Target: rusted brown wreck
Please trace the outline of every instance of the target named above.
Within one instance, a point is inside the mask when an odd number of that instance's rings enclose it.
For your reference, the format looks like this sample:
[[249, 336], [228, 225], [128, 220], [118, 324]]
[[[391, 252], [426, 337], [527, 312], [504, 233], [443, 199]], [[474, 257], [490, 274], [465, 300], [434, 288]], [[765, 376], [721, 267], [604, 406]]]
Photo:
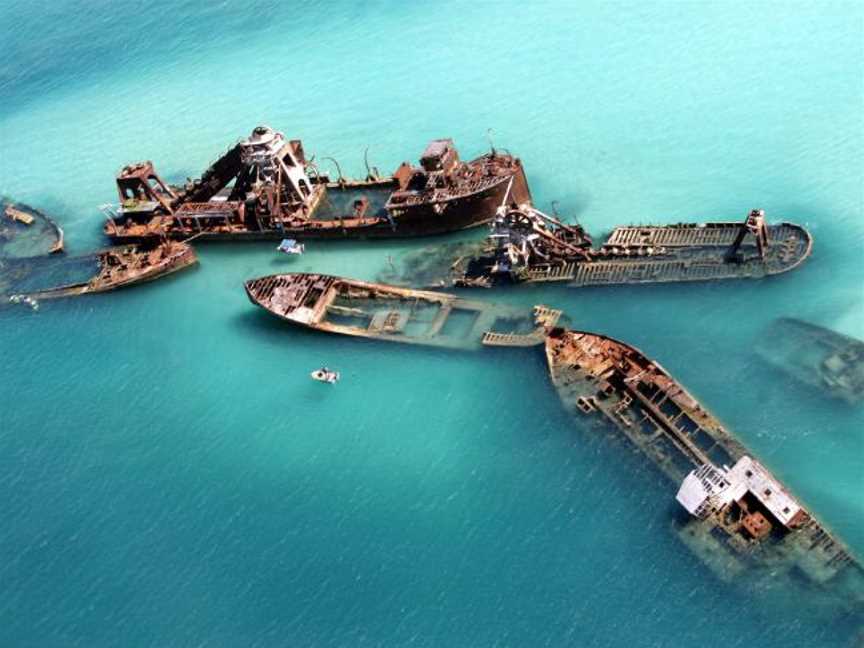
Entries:
[[[761, 575], [783, 583], [784, 588], [822, 591], [825, 605], [864, 611], [864, 570], [848, 549], [765, 466], [748, 454], [743, 445], [658, 363], [633, 347], [603, 335], [557, 328], [549, 332], [545, 347], [551, 378], [564, 405], [574, 413], [615, 427], [678, 487], [677, 496], [683, 515], [674, 526], [682, 541], [721, 579], [728, 580]], [[821, 601], [809, 599], [814, 606]]]
[[[5, 293], [7, 303], [18, 303], [27, 298], [28, 304], [32, 300], [41, 300], [105, 292], [158, 279], [194, 265], [198, 261], [193, 247], [187, 243], [172, 241], [134, 244], [109, 248], [80, 257], [14, 259], [7, 261], [4, 272], [7, 276], [5, 281], [0, 276], [0, 293]], [[82, 279], [80, 272], [81, 265], [94, 269]]]
[[811, 254], [812, 238], [805, 228], [791, 223], [767, 224], [763, 210], [752, 210], [743, 222], [712, 222], [693, 224], [623, 226], [615, 228], [601, 246], [595, 248], [591, 238], [581, 226], [565, 223], [526, 204], [515, 208], [505, 208], [494, 218], [488, 240], [460, 249], [455, 259], [444, 250], [425, 250], [404, 260], [402, 273], [383, 273], [382, 278], [400, 283], [418, 283], [429, 286], [488, 287], [518, 283], [559, 282], [574, 287], [605, 285], [698, 281], [765, 277], [793, 270]]
[[531, 201], [527, 182], [520, 159], [494, 150], [469, 162], [462, 162], [451, 139], [432, 140], [421, 156], [419, 167], [405, 162], [390, 176], [382, 177], [372, 168], [364, 180], [331, 179], [306, 157], [300, 140], [287, 140], [283, 134], [263, 125], [216, 160], [200, 177], [181, 186], [171, 186], [158, 175], [150, 161], [124, 166], [117, 178], [120, 206], [103, 206], [107, 219], [103, 230], [112, 240], [127, 242], [163, 237], [182, 239], [197, 235], [200, 239], [233, 240], [295, 238], [375, 238], [420, 236], [444, 233], [488, 223], [502, 204]]
[[443, 293], [408, 289], [320, 274], [295, 273], [266, 276], [245, 282], [245, 289], [251, 302], [284, 320], [304, 327], [331, 333], [396, 342], [457, 349], [478, 349], [484, 346], [531, 346], [543, 344], [547, 328], [555, 326], [562, 312], [542, 306], [535, 306], [531, 312], [481, 301], [467, 300]]

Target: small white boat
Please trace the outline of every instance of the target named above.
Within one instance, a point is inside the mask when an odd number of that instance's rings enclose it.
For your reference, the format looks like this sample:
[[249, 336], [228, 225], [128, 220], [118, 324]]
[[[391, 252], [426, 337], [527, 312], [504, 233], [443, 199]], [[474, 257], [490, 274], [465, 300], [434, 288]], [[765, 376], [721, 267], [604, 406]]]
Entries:
[[329, 383], [330, 384], [334, 384], [338, 382], [340, 378], [340, 373], [335, 371], [330, 371], [327, 367], [323, 367], [310, 373], [311, 378], [317, 381]]
[[305, 251], [305, 245], [293, 239], [283, 239], [276, 250], [285, 254], [292, 255], [302, 255]]

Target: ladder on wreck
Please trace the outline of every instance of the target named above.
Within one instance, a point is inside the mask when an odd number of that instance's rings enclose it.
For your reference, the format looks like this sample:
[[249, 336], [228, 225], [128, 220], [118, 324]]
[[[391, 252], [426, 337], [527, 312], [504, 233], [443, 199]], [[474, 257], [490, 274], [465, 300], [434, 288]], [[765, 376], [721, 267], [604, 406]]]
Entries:
[[533, 312], [536, 324], [539, 326], [551, 328], [557, 324], [563, 313], [561, 310], [553, 309], [543, 305], [538, 305], [534, 307]]
[[503, 333], [488, 331], [484, 333], [481, 341], [484, 346], [525, 347], [541, 344], [545, 340], [546, 330], [555, 326], [563, 314], [561, 310], [553, 309], [543, 305], [536, 305], [532, 311], [536, 328], [531, 332], [526, 334], [512, 333]]
[[521, 347], [534, 346], [543, 342], [544, 336], [542, 332], [535, 331], [529, 334], [505, 333], [500, 333], [488, 331], [484, 333], [481, 341], [484, 346]]

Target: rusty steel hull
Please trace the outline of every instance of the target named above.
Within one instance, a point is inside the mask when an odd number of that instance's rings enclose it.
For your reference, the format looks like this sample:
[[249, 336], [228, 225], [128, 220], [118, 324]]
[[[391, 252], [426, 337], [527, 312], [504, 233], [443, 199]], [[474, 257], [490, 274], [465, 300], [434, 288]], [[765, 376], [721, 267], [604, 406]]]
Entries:
[[[178, 243], [171, 243], [165, 257], [150, 263], [152, 251], [141, 252], [135, 244], [106, 249], [96, 254], [98, 265], [96, 274], [88, 281], [61, 285], [48, 289], [18, 293], [7, 300], [11, 301], [26, 297], [38, 300], [54, 299], [107, 292], [157, 280], [166, 277], [198, 263], [197, 255], [190, 245]], [[109, 258], [124, 258], [131, 266], [125, 268], [110, 265]], [[143, 261], [145, 254], [148, 261]]]
[[[254, 145], [238, 145], [214, 163], [201, 178], [179, 188], [167, 184], [157, 176], [150, 161], [126, 166], [117, 178], [121, 202], [116, 208], [105, 204], [106, 221], [102, 231], [115, 242], [135, 242], [163, 238], [184, 240], [192, 236], [205, 241], [275, 240], [286, 237], [298, 239], [365, 239], [431, 236], [488, 224], [503, 204], [530, 203], [531, 197], [521, 160], [495, 151], [468, 162], [460, 162], [450, 140], [432, 142], [440, 157], [424, 157], [421, 168], [404, 163], [390, 176], [383, 178], [372, 172], [364, 181], [342, 180], [333, 183], [326, 176], [288, 170], [305, 165], [310, 172], [314, 165], [305, 161], [299, 143], [286, 144], [270, 157], [261, 158]], [[263, 127], [264, 137], [272, 137], [272, 131]]]
[[[812, 253], [812, 237], [808, 230], [796, 224], [786, 222], [767, 226], [770, 239], [764, 260], [755, 254], [755, 244], [744, 244], [742, 258], [734, 261], [727, 260], [724, 255], [740, 227], [739, 223], [712, 223], [662, 227], [618, 228], [627, 231], [647, 232], [661, 241], [640, 243], [635, 252], [627, 252], [616, 242], [618, 230], [611, 235], [610, 239], [590, 261], [579, 264], [573, 269], [572, 277], [562, 278], [572, 287], [619, 284], [706, 281], [737, 279], [756, 279], [788, 272], [800, 266]], [[678, 235], [684, 241], [678, 244], [662, 242], [661, 234]], [[711, 234], [709, 241], [700, 241], [700, 235]], [[653, 247], [655, 251], [647, 254], [648, 247]]]
[[476, 350], [486, 346], [526, 347], [542, 344], [546, 328], [558, 322], [561, 312], [538, 305], [530, 312], [480, 301], [467, 300], [443, 293], [407, 289], [332, 276], [306, 273], [263, 276], [244, 283], [250, 302], [285, 321], [302, 327], [329, 333], [416, 345], [465, 350]]
[[[674, 483], [680, 483], [689, 472], [706, 465], [729, 466], [745, 457], [746, 449], [715, 417], [661, 366], [630, 345], [608, 337], [585, 332], [556, 329], [546, 339], [546, 352], [551, 378], [565, 407], [578, 417], [593, 420], [602, 428], [615, 429], [644, 454]], [[780, 536], [758, 541], [746, 537], [739, 522], [723, 509], [703, 519], [692, 517], [674, 520], [673, 528], [682, 542], [723, 580], [749, 577], [764, 578], [783, 583], [783, 587], [811, 597], [815, 591], [823, 595], [812, 599], [813, 606], [824, 605], [826, 613], [833, 614], [840, 610], [864, 611], [864, 572], [860, 563], [838, 539], [808, 511], [804, 513], [804, 523]]]
[[[180, 239], [195, 235], [197, 240], [212, 241], [248, 241], [279, 240], [283, 238], [336, 240], [353, 240], [410, 238], [437, 235], [464, 230], [488, 224], [507, 194], [510, 177], [502, 177], [497, 183], [479, 192], [439, 202], [414, 205], [400, 208], [401, 213], [390, 220], [385, 217], [350, 218], [319, 220], [313, 218], [297, 226], [287, 226], [279, 229], [231, 231], [197, 231], [192, 228], [177, 229], [171, 227], [169, 234], [171, 238]], [[530, 200], [527, 184], [520, 164], [519, 171], [513, 176], [513, 186], [508, 193], [521, 200]], [[130, 240], [144, 241], [152, 237], [134, 237]], [[130, 239], [115, 235], [110, 238], [118, 241]]]
[[758, 279], [791, 271], [800, 266], [812, 253], [812, 237], [806, 229], [793, 223], [762, 224], [755, 234], [746, 223], [722, 222], [650, 226], [627, 226], [615, 228], [603, 245], [593, 248], [591, 239], [580, 226], [568, 225], [525, 205], [495, 220], [489, 240], [456, 246], [446, 245], [413, 253], [401, 260], [401, 268], [391, 267], [381, 272], [381, 279], [395, 284], [446, 287], [487, 288], [525, 283], [560, 283], [571, 287], [748, 279]]

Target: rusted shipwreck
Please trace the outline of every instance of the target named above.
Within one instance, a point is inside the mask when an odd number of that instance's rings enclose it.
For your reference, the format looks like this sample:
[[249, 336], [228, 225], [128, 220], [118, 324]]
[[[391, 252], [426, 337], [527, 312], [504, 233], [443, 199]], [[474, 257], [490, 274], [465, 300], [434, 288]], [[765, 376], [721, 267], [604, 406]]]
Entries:
[[319, 274], [294, 273], [266, 276], [245, 282], [245, 289], [251, 302], [284, 320], [305, 327], [332, 333], [396, 342], [457, 349], [478, 349], [484, 346], [533, 346], [544, 343], [546, 329], [557, 324], [562, 312], [542, 306], [535, 306], [530, 314], [521, 310], [479, 301], [466, 300], [442, 293], [407, 289]]
[[757, 278], [789, 271], [803, 262], [811, 253], [812, 239], [807, 229], [791, 223], [767, 224], [763, 210], [752, 210], [743, 222], [715, 222], [653, 226], [624, 226], [615, 228], [602, 245], [595, 249], [591, 237], [578, 225], [567, 224], [526, 204], [516, 208], [503, 208], [492, 222], [490, 235], [486, 241], [437, 250], [427, 249], [406, 258], [401, 272], [394, 268], [382, 274], [382, 280], [428, 286], [489, 287], [505, 284], [536, 282], [561, 282], [574, 287], [605, 285]]
[[185, 239], [195, 235], [202, 239], [361, 238], [405, 237], [438, 234], [488, 223], [502, 204], [530, 201], [530, 193], [520, 159], [494, 150], [469, 162], [462, 162], [451, 139], [432, 140], [421, 157], [419, 167], [404, 163], [390, 176], [382, 177], [372, 168], [364, 180], [331, 179], [306, 158], [302, 144], [262, 125], [216, 160], [201, 177], [182, 186], [171, 186], [159, 177], [150, 161], [124, 166], [117, 178], [120, 206], [102, 206], [107, 219], [103, 230], [112, 240], [127, 242], [162, 237]]
[[22, 258], [62, 252], [64, 247], [64, 231], [49, 217], [41, 211], [27, 205], [0, 198], [0, 258]]
[[816, 387], [829, 396], [844, 400], [851, 405], [860, 404], [864, 399], [864, 342], [854, 338], [799, 319], [783, 317], [773, 321], [761, 339], [771, 339], [771, 344], [759, 344], [756, 348], [757, 354], [770, 364], [786, 372], [801, 382]]
[[677, 381], [664, 368], [633, 347], [603, 335], [557, 328], [550, 331], [545, 346], [551, 378], [565, 406], [580, 417], [592, 417], [619, 430], [678, 486], [677, 500], [686, 513], [674, 526], [683, 542], [724, 581], [760, 574], [775, 579], [784, 578], [784, 588], [814, 587], [826, 593], [826, 604], [848, 606], [860, 612], [864, 609], [864, 570], [847, 548], [763, 465], [749, 455], [743, 445]]
[[87, 255], [71, 257], [58, 256], [3, 260], [0, 278], [0, 293], [7, 303], [18, 303], [25, 298], [39, 300], [104, 292], [161, 278], [198, 263], [193, 247], [185, 242], [163, 241], [113, 247]]

